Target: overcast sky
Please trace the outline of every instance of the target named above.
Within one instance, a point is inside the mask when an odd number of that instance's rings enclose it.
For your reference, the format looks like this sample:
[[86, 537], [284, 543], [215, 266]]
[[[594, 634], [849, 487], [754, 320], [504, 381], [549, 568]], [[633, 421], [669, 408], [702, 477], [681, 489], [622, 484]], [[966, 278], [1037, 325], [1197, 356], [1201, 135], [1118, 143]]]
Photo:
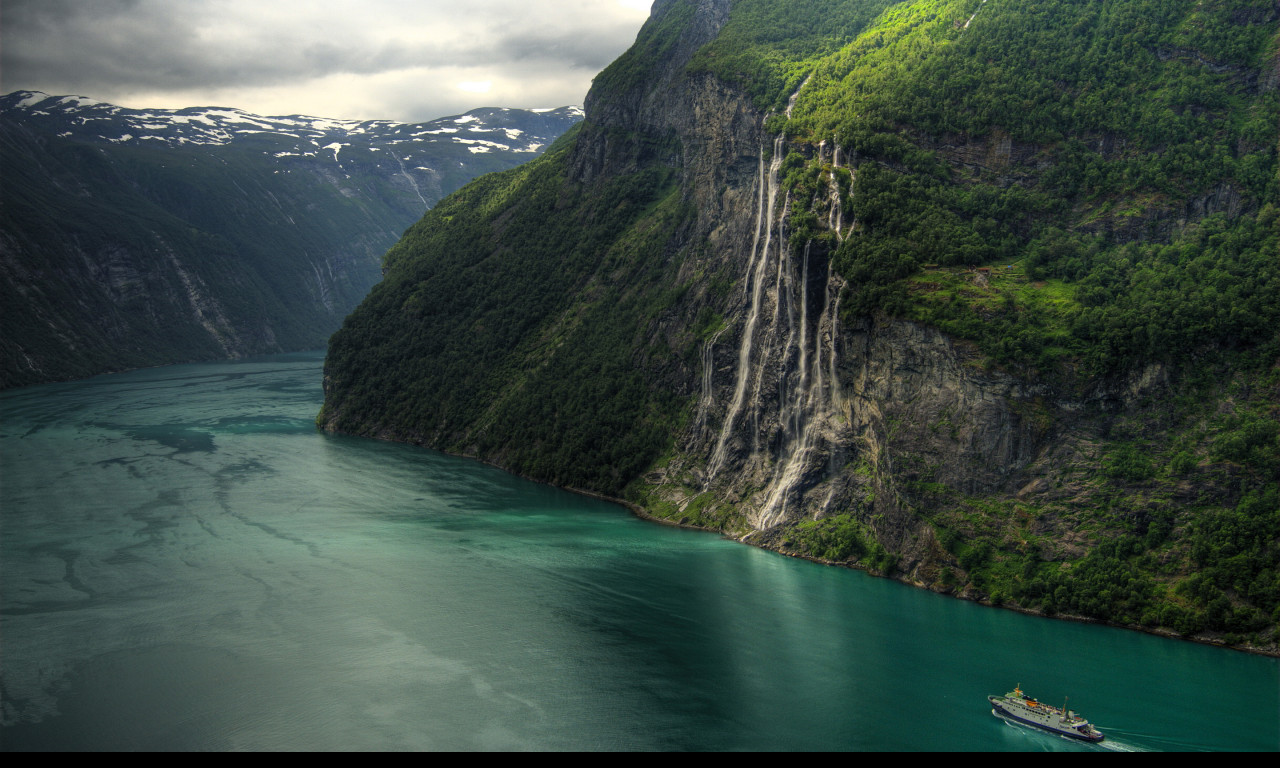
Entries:
[[651, 0], [0, 0], [0, 93], [22, 89], [84, 96], [133, 108], [234, 107], [265, 115], [303, 114], [324, 117], [419, 122], [482, 107], [554, 107], [582, 103], [592, 78], [631, 44], [648, 14]]

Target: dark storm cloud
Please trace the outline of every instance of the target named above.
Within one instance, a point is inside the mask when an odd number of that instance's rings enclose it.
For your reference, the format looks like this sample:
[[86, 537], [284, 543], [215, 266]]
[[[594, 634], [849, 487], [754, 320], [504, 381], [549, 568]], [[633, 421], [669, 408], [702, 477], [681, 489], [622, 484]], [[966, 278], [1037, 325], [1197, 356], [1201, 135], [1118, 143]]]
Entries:
[[181, 88], [273, 83], [340, 72], [367, 73], [410, 67], [479, 60], [484, 54], [479, 48], [460, 49], [448, 44], [411, 47], [395, 39], [376, 42], [353, 36], [342, 40], [312, 39], [301, 30], [275, 30], [273, 34], [247, 26], [216, 37], [201, 34], [210, 21], [208, 13], [193, 10], [216, 8], [216, 3], [144, 3], [140, 0], [7, 0], [3, 10], [3, 55], [5, 82], [46, 79], [75, 80], [89, 87], [129, 83], [148, 88]]
[[88, 3], [71, 0], [6, 0], [0, 11], [0, 59], [5, 88], [30, 81], [56, 81], [78, 79], [90, 85], [143, 74], [149, 77], [171, 70], [182, 60], [174, 61], [168, 52], [175, 47], [182, 48], [190, 43], [191, 31], [167, 18], [155, 17], [146, 25], [126, 21], [140, 8], [139, 0], [106, 0]]
[[[245, 0], [5, 0], [0, 10], [0, 77], [4, 92], [25, 88], [118, 101], [126, 95], [196, 94], [207, 89], [222, 99], [242, 91], [247, 99], [271, 89], [305, 89], [327, 77], [325, 88], [358, 87], [362, 78], [383, 78], [362, 93], [366, 103], [373, 92], [389, 91], [392, 73], [419, 72], [426, 87], [449, 88], [449, 73], [484, 70], [470, 79], [501, 81], [513, 90], [516, 82], [526, 82], [529, 93], [554, 93], [556, 81], [576, 81], [603, 68], [633, 41], [643, 16], [635, 0], [473, 0], [467, 3], [424, 0], [276, 0], [270, 4]], [[565, 101], [546, 106], [582, 100], [567, 93]]]

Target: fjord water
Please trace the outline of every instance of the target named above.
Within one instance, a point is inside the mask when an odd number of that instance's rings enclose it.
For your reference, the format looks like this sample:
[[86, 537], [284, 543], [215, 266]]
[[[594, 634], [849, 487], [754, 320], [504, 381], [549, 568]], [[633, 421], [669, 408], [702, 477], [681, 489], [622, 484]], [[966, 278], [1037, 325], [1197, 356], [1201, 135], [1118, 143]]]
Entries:
[[0, 688], [4, 750], [371, 750], [375, 749], [832, 750], [1098, 750], [998, 721], [983, 698], [1016, 685], [1055, 704], [1065, 697], [1110, 736], [1107, 749], [1280, 750], [1280, 668], [1275, 660], [1114, 629], [1028, 617], [945, 598], [856, 572], [791, 559], [707, 534], [648, 524], [616, 506], [531, 483], [481, 464], [408, 446], [317, 433], [313, 420], [320, 403], [320, 353], [141, 371], [0, 393]]

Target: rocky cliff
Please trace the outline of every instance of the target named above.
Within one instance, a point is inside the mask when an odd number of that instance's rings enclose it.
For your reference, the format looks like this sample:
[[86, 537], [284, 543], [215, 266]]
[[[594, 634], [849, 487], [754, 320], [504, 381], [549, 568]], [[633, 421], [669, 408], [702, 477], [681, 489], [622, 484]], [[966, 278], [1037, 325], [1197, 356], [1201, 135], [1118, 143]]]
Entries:
[[[633, 49], [596, 79], [581, 130], [529, 169], [469, 188], [415, 227], [388, 257], [389, 275], [332, 340], [321, 426], [471, 454], [541, 480], [625, 498], [644, 513], [799, 555], [860, 566], [929, 587], [1030, 609], [1196, 633], [1253, 632], [1255, 646], [1275, 643], [1275, 428], [1274, 327], [1231, 342], [1263, 362], [1220, 356], [1221, 343], [1199, 337], [1200, 369], [1181, 358], [1131, 353], [1123, 359], [1072, 351], [1079, 335], [1099, 334], [1067, 281], [1035, 272], [1034, 262], [1072, 236], [1071, 259], [1141, 259], [1136, 242], [1196, 236], [1202, 221], [1275, 221], [1260, 185], [1237, 199], [1220, 178], [1198, 182], [1192, 204], [1177, 205], [1138, 186], [1108, 192], [1106, 201], [1076, 189], [1065, 206], [1052, 198], [1077, 163], [1096, 176], [1134, 158], [1104, 141], [1080, 164], [1081, 140], [1026, 129], [965, 136], [905, 126], [877, 134], [823, 115], [840, 66], [869, 59], [905, 28], [959, 44], [979, 34], [978, 21], [1022, 21], [1021, 12], [953, 2], [941, 14], [928, 3], [834, 3], [863, 14], [863, 25], [845, 29], [852, 48], [825, 37], [803, 49], [810, 64], [758, 76], [724, 47], [726, 41], [776, 39], [743, 31], [757, 19], [801, 15], [789, 4], [719, 0], [659, 1]], [[1240, 583], [1191, 581], [1206, 537], [1223, 536], [1246, 513], [1266, 530]], [[1220, 450], [1232, 433], [1249, 445], [1230, 459]], [[1256, 150], [1274, 172], [1274, 132]], [[784, 93], [761, 93], [761, 82], [782, 84]], [[1216, 417], [1188, 403], [1215, 402]], [[1273, 93], [1245, 83], [1243, 93]]]

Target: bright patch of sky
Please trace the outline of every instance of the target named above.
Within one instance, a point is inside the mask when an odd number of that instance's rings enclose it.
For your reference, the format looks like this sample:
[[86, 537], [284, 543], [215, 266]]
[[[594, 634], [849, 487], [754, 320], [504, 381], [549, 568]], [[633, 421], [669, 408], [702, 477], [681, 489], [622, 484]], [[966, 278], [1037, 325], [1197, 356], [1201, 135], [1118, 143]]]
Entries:
[[260, 115], [310, 115], [353, 120], [380, 119], [417, 123], [485, 106], [548, 108], [582, 103], [592, 78], [631, 44], [650, 10], [650, 0], [357, 0], [184, 0], [4, 0], [0, 39], [0, 62], [4, 91], [37, 90], [56, 95], [79, 95], [136, 109], [205, 106], [233, 107]]

